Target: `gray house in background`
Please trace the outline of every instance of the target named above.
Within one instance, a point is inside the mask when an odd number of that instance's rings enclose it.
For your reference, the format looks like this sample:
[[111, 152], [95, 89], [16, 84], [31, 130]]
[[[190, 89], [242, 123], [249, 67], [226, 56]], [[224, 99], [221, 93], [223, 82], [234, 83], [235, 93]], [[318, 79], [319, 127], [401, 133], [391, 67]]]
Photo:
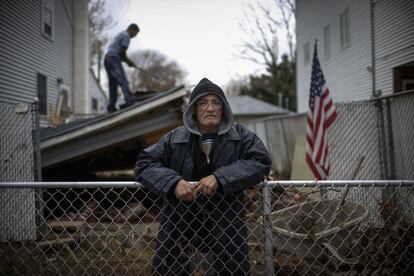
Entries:
[[242, 96], [227, 96], [227, 99], [232, 110], [234, 117], [237, 122], [243, 122], [256, 119], [261, 118], [278, 115], [286, 115], [292, 112], [288, 110], [253, 97], [244, 95]]
[[54, 118], [58, 118], [62, 122], [67, 122], [105, 112], [106, 98], [89, 68], [88, 8], [86, 0], [79, 0], [75, 1], [67, 0], [56, 1], [50, 0], [29, 0], [25, 1], [2, 1], [0, 8], [0, 71], [0, 101], [8, 103], [33, 102], [36, 96], [39, 100], [40, 126], [50, 126]]
[[[40, 126], [45, 127], [69, 122], [82, 118], [94, 116], [105, 112], [106, 98], [89, 68], [88, 9], [86, 0], [26, 0], [24, 1], [1, 1], [0, 8], [0, 140], [1, 147], [0, 156], [0, 181], [32, 181], [39, 180], [39, 172], [35, 177], [36, 168], [40, 160], [36, 158], [35, 141], [32, 131], [34, 126], [34, 117], [30, 110], [30, 103], [33, 103], [35, 98], [39, 99]], [[0, 189], [0, 240], [32, 240], [41, 228], [38, 206], [40, 194], [32, 189]]]

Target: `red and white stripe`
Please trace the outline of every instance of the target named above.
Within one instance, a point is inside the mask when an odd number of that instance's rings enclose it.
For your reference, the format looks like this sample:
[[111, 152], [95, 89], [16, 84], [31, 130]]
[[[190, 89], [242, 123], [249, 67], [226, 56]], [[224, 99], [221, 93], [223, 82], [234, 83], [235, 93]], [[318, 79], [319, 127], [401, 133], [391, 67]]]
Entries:
[[328, 89], [325, 84], [322, 89], [322, 97], [315, 97], [314, 110], [309, 110], [307, 119], [306, 142], [306, 160], [315, 177], [319, 180], [325, 179], [329, 173], [329, 168], [328, 145], [326, 134], [327, 130], [335, 120], [337, 116], [333, 102]]

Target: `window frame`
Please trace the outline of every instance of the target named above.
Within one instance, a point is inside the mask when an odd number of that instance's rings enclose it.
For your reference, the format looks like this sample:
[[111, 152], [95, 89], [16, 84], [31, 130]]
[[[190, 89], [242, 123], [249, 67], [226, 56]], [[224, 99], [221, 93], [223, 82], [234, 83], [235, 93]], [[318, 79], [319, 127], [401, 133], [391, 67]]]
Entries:
[[[38, 105], [38, 109], [39, 115], [47, 116], [48, 114], [48, 98], [47, 93], [48, 80], [47, 76], [43, 74], [39, 73], [37, 73], [37, 91]], [[44, 84], [43, 82], [44, 79]]]
[[310, 63], [310, 43], [308, 40], [303, 46], [304, 60], [304, 64], [306, 65]]
[[[92, 111], [97, 112], [99, 112], [99, 102], [98, 98], [92, 97], [91, 100], [91, 105]], [[95, 106], [95, 102], [96, 104], [96, 109]]]
[[345, 49], [350, 46], [351, 41], [350, 34], [350, 21], [349, 10], [347, 7], [340, 15], [340, 33], [339, 31], [340, 37], [340, 41], [341, 49]]
[[[41, 0], [41, 34], [46, 38], [50, 40], [53, 40], [54, 36], [54, 18], [55, 20], [54, 11], [54, 1], [52, 0]], [[45, 30], [46, 25], [50, 27], [50, 33]], [[49, 18], [46, 18], [49, 14], [50, 16], [49, 20], [46, 20]], [[49, 24], [45, 21], [50, 21], [50, 24]]]

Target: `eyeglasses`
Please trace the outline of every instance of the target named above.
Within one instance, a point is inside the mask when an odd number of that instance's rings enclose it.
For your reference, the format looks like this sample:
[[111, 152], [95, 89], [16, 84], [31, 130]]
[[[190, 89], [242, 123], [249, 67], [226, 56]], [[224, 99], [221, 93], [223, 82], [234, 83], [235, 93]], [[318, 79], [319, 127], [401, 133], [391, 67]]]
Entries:
[[196, 103], [197, 107], [203, 109], [207, 109], [210, 103], [213, 109], [218, 109], [222, 107], [222, 101], [216, 100], [214, 101], [210, 101], [212, 102], [206, 101], [200, 101]]

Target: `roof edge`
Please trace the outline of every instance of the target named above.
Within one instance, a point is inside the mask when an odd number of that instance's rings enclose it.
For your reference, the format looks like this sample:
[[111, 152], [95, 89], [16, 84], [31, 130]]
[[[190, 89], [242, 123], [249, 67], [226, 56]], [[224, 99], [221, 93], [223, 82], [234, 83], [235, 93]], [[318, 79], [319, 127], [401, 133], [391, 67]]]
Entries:
[[65, 142], [93, 133], [99, 130], [111, 127], [120, 124], [124, 121], [147, 112], [159, 106], [168, 102], [184, 96], [187, 94], [184, 85], [182, 85], [162, 95], [146, 100], [139, 106], [131, 107], [120, 113], [113, 113], [108, 116], [101, 116], [96, 118], [96, 120], [91, 120], [75, 127], [56, 134], [50, 135], [45, 137], [41, 140], [40, 147], [42, 150], [56, 145]]

